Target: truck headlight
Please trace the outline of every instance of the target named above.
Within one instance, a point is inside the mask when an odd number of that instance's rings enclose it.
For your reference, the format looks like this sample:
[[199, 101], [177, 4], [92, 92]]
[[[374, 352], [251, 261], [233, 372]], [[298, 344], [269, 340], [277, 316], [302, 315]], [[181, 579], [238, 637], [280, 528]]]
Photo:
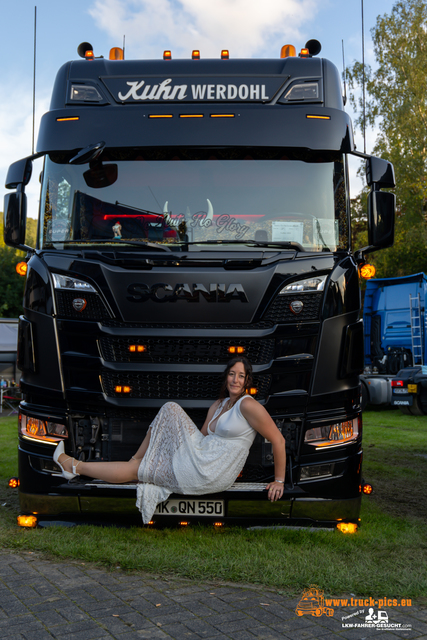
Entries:
[[97, 293], [95, 289], [92, 285], [87, 282], [74, 278], [64, 275], [57, 274], [53, 273], [52, 275], [55, 289], [70, 290], [82, 292], [92, 292]]
[[355, 419], [312, 428], [307, 430], [305, 434], [304, 442], [319, 449], [334, 447], [349, 443], [356, 440], [361, 430], [360, 418]]
[[325, 286], [325, 282], [327, 277], [326, 275], [316, 276], [317, 277], [306, 278], [289, 284], [282, 288], [278, 295], [281, 295], [299, 293], [315, 293], [323, 291]]
[[21, 414], [20, 421], [20, 431], [22, 436], [28, 439], [36, 439], [49, 442], [56, 443], [61, 440], [68, 437], [68, 432], [67, 428], [64, 424], [28, 416]]

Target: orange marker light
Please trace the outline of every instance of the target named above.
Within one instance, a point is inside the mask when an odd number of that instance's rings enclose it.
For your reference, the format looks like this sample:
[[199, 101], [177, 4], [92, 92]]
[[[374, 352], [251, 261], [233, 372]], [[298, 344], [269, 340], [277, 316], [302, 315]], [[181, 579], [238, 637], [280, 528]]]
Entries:
[[375, 276], [376, 272], [376, 269], [374, 265], [368, 264], [366, 264], [360, 267], [360, 276], [365, 279], [369, 279]]
[[364, 483], [362, 486], [362, 490], [364, 494], [369, 495], [373, 493], [373, 487], [372, 485], [368, 483]]
[[109, 59], [112, 60], [124, 60], [124, 52], [122, 48], [118, 47], [115, 47], [110, 49], [109, 55]]
[[248, 389], [248, 393], [253, 396], [257, 394], [258, 391], [257, 388], [253, 387], [251, 387]]
[[309, 49], [305, 48], [302, 48], [300, 53], [300, 57], [309, 57]]
[[245, 352], [245, 348], [242, 346], [232, 346], [228, 347], [228, 352], [231, 354], [242, 354]]
[[37, 525], [37, 517], [33, 515], [21, 515], [17, 517], [17, 522], [19, 526], [24, 527], [31, 528], [35, 528]]
[[166, 60], [170, 60], [172, 59], [172, 55], [170, 50], [165, 50], [163, 53], [163, 59]]
[[26, 262], [18, 262], [15, 268], [17, 273], [21, 276], [25, 276], [27, 274], [28, 266]]
[[9, 479], [8, 486], [11, 488], [17, 488], [20, 484], [19, 478], [15, 477], [13, 477]]
[[186, 521], [183, 521], [179, 522], [179, 525], [184, 526], [188, 526], [189, 524], [190, 523]]
[[146, 347], [143, 345], [130, 345], [129, 347], [129, 351], [132, 353], [136, 353], [135, 352], [141, 353], [146, 351]]
[[283, 58], [292, 57], [296, 57], [296, 48], [292, 45], [287, 44], [289, 45], [286, 45], [282, 46], [281, 51], [280, 57]]
[[221, 53], [221, 59], [229, 59], [229, 51], [227, 50], [222, 50]]
[[352, 523], [340, 522], [337, 525], [337, 529], [341, 531], [343, 533], [356, 533], [358, 528], [356, 523]]
[[115, 388], [115, 392], [118, 393], [122, 393], [122, 386], [120, 385], [116, 385]]
[[192, 59], [195, 60], [199, 60], [200, 58], [200, 51], [198, 50], [193, 50], [192, 53]]
[[93, 50], [87, 50], [84, 55], [85, 59], [88, 60], [93, 60], [94, 58], [94, 54]]

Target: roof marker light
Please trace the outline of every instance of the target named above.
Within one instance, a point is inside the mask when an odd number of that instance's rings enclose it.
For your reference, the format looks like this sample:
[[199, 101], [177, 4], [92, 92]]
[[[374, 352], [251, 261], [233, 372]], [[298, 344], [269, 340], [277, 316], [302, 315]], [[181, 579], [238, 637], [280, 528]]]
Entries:
[[112, 60], [124, 60], [124, 52], [122, 48], [118, 47], [115, 47], [110, 49], [109, 55], [109, 59]]
[[210, 114], [210, 117], [213, 118], [234, 118], [235, 116], [235, 114], [229, 114], [223, 113], [225, 114]]
[[331, 116], [313, 115], [311, 115], [307, 114], [306, 117], [308, 119], [313, 119], [330, 120], [331, 118]]
[[202, 114], [179, 114], [179, 117], [182, 118], [202, 118], [205, 116]]
[[200, 58], [200, 51], [198, 50], [193, 50], [192, 53], [192, 59], [195, 60], [199, 60]]
[[149, 114], [148, 117], [149, 118], [155, 119], [162, 118], [171, 118], [174, 116], [171, 114]]
[[163, 53], [163, 60], [170, 60], [172, 59], [172, 55], [171, 50], [165, 50]]
[[302, 48], [300, 53], [299, 56], [300, 57], [306, 58], [310, 57], [310, 53], [308, 48]]
[[221, 59], [229, 59], [229, 51], [227, 50], [222, 50], [221, 53]]
[[66, 117], [56, 118], [57, 122], [74, 121], [78, 121], [79, 119], [79, 117], [77, 116], [70, 117], [72, 116], [68, 117]]
[[296, 57], [296, 50], [295, 46], [287, 44], [287, 45], [282, 46], [280, 56], [282, 58], [292, 57]]

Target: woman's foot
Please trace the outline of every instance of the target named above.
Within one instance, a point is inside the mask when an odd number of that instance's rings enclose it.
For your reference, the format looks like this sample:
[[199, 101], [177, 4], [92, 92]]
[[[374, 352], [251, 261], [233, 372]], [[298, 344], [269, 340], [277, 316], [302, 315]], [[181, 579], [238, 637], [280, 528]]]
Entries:
[[64, 451], [64, 444], [62, 440], [57, 446], [54, 453], [53, 458], [54, 462], [58, 465], [61, 470], [63, 477], [69, 480], [73, 478], [77, 475], [79, 475], [76, 470], [79, 463], [79, 461], [76, 462], [75, 459], [67, 456]]

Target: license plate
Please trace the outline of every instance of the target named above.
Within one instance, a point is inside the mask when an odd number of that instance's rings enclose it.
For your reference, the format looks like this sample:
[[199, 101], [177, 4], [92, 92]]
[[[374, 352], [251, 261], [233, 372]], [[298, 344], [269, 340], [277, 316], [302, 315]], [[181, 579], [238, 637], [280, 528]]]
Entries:
[[224, 515], [224, 500], [210, 500], [188, 499], [170, 499], [172, 500], [167, 500], [157, 505], [155, 512], [156, 515], [177, 516], [190, 516], [194, 515], [198, 516], [207, 517], [211, 516], [215, 517]]

